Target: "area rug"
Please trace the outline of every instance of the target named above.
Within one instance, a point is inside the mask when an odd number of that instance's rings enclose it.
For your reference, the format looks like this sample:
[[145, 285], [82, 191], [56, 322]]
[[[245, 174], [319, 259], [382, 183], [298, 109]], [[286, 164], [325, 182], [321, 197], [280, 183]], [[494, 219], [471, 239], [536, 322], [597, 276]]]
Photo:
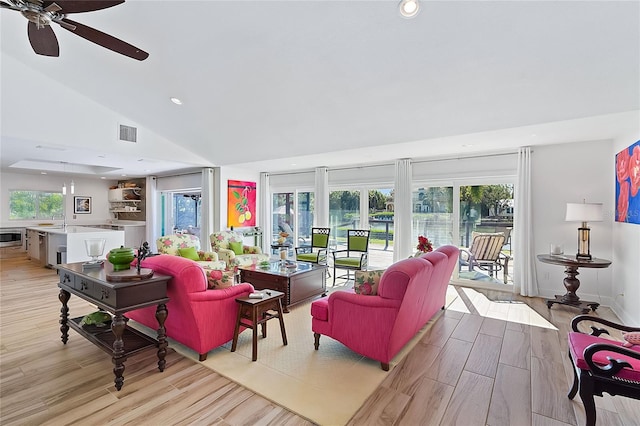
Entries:
[[[274, 319], [267, 322], [267, 338], [263, 339], [259, 333], [257, 362], [252, 362], [252, 335], [249, 329], [240, 334], [236, 352], [230, 352], [231, 342], [209, 352], [207, 359], [202, 364], [231, 380], [319, 425], [345, 425], [388, 374], [380, 368], [380, 363], [357, 354], [338, 342], [325, 336], [321, 337], [319, 351], [314, 350], [314, 340], [311, 326], [310, 303], [305, 303], [290, 308], [290, 312], [284, 316], [288, 345], [283, 346], [278, 321]], [[394, 368], [414, 346], [443, 311], [439, 311], [390, 363], [390, 369]], [[198, 353], [170, 339], [169, 344], [178, 352], [194, 360], [198, 360]], [[447, 306], [457, 297], [455, 291], [448, 291]]]

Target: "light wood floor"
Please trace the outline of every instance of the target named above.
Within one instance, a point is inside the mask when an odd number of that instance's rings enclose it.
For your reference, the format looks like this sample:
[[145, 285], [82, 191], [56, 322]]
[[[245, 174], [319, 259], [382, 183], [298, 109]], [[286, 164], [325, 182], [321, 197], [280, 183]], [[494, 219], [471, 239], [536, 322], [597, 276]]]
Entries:
[[[220, 376], [209, 369], [170, 350], [165, 371], [161, 373], [156, 368], [155, 350], [145, 351], [129, 358], [126, 363], [125, 384], [120, 392], [115, 391], [110, 356], [71, 330], [67, 346], [60, 342], [57, 278], [55, 271], [38, 267], [26, 259], [25, 253], [13, 248], [1, 248], [0, 253], [0, 424], [165, 425], [179, 424], [262, 425], [302, 425], [311, 423], [289, 411]], [[566, 334], [569, 322], [577, 312], [561, 306], [548, 310], [541, 299], [527, 299], [525, 303], [506, 293], [483, 293], [457, 287], [460, 301], [442, 314], [423, 339], [390, 374], [351, 420], [350, 425], [390, 424], [411, 425], [573, 425], [585, 423], [580, 400], [570, 401], [565, 397], [572, 372], [566, 356]], [[599, 425], [637, 425], [640, 418], [640, 402], [620, 397], [597, 398]], [[92, 312], [95, 307], [73, 296], [69, 303], [74, 316]], [[598, 314], [609, 319], [618, 320], [608, 308], [599, 308]], [[322, 405], [322, 395], [317, 395], [318, 403]]]

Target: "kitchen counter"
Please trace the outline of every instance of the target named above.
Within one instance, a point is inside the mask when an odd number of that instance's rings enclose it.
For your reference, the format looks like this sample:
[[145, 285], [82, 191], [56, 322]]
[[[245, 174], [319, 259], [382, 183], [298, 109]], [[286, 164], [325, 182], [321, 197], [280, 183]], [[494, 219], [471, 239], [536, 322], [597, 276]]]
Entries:
[[[31, 238], [34, 238], [33, 233], [38, 239], [37, 245], [45, 244], [46, 250], [39, 251], [44, 258], [39, 258], [40, 263], [46, 266], [58, 264], [57, 253], [62, 252], [61, 247], [65, 246], [66, 252], [66, 263], [83, 262], [91, 259], [87, 254], [84, 241], [88, 239], [105, 239], [105, 246], [103, 255], [98, 258], [105, 259], [107, 254], [111, 249], [122, 247], [125, 243], [125, 231], [121, 230], [102, 229], [86, 226], [69, 225], [65, 227], [59, 226], [26, 226], [27, 231], [31, 231]], [[30, 244], [37, 244], [33, 240]]]
[[97, 228], [88, 226], [83, 226], [69, 225], [65, 227], [58, 225], [52, 226], [29, 226], [25, 228], [29, 230], [34, 230], [40, 232], [46, 232], [52, 234], [60, 234], [64, 235], [69, 234], [88, 233], [103, 232], [110, 232], [110, 230]]

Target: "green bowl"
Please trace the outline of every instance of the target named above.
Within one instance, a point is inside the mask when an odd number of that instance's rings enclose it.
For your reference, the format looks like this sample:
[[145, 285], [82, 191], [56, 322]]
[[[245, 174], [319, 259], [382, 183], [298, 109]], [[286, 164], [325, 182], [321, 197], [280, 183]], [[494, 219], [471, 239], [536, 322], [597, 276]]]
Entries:
[[113, 271], [118, 271], [130, 269], [130, 265], [134, 258], [134, 250], [131, 248], [119, 247], [121, 248], [112, 249], [109, 253], [108, 260], [113, 266]]

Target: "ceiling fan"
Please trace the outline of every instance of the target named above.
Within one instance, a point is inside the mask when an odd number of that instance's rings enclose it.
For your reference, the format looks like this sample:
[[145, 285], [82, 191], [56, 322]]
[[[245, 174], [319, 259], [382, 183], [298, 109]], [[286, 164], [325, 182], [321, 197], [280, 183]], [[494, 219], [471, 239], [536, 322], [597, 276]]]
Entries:
[[35, 53], [41, 55], [59, 57], [59, 44], [50, 23], [54, 22], [63, 28], [85, 39], [118, 53], [141, 61], [147, 58], [149, 54], [134, 46], [112, 36], [95, 29], [66, 18], [67, 14], [87, 12], [109, 8], [125, 2], [122, 0], [89, 0], [85, 1], [65, 0], [48, 1], [44, 0], [0, 0], [0, 8], [19, 11], [28, 21], [27, 31], [30, 43]]

